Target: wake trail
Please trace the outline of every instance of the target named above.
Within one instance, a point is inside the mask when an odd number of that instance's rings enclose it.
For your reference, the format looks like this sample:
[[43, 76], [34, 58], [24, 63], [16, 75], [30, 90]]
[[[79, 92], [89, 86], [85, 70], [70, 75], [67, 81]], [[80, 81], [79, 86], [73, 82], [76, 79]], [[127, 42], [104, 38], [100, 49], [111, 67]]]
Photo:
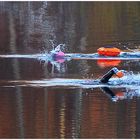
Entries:
[[107, 84], [102, 83], [101, 84], [100, 79], [76, 79], [58, 78], [49, 79], [33, 80], [9, 80], [5, 81], [1, 80], [0, 82], [0, 86], [17, 86], [34, 87], [51, 87], [58, 86], [73, 87], [90, 88], [104, 87], [121, 88], [140, 88], [140, 74], [135, 74], [137, 75], [131, 74], [133, 75], [128, 75], [121, 78], [111, 78]]
[[[126, 60], [131, 60], [136, 59], [140, 60], [140, 52], [121, 52], [121, 54], [120, 55], [115, 57], [105, 56], [101, 56], [96, 53], [87, 54], [81, 53], [65, 53], [65, 55], [64, 59], [68, 60], [75, 59], [115, 59], [113, 60], [117, 59]], [[44, 59], [48, 59], [52, 56], [48, 53], [39, 53], [35, 54], [8, 54], [2, 55], [1, 53], [0, 58], [23, 58], [36, 59], [40, 60], [42, 59], [46, 60]], [[53, 59], [52, 57], [51, 59]]]

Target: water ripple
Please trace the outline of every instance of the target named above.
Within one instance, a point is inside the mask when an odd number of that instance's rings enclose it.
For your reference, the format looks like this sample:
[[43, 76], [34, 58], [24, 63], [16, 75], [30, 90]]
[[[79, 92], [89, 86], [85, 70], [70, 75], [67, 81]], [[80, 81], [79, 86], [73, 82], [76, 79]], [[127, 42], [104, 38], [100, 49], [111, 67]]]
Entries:
[[74, 87], [91, 88], [102, 87], [106, 86], [115, 88], [120, 87], [131, 87], [136, 88], [140, 87], [140, 74], [127, 73], [127, 75], [121, 78], [111, 78], [108, 83], [104, 84], [100, 82], [100, 79], [77, 79], [59, 78], [48, 79], [34, 80], [13, 80], [5, 81], [1, 80], [0, 83], [1, 86], [8, 86], [8, 85], [12, 86], [16, 85], [17, 86], [24, 86], [41, 87], [59, 86], [70, 86]]

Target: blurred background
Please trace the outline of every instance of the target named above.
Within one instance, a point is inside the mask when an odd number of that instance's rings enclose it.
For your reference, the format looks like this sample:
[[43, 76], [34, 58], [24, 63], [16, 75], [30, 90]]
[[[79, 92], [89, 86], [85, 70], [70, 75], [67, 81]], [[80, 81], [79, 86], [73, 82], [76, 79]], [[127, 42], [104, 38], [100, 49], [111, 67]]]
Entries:
[[[121, 69], [134, 72], [132, 74], [138, 74], [140, 67], [139, 60], [112, 60], [108, 61], [96, 60], [88, 60], [86, 59], [65, 61], [59, 64], [52, 69], [50, 65], [33, 58], [30, 59], [26, 58], [21, 59], [17, 58], [0, 58], [0, 138], [140, 138], [140, 104], [139, 95], [125, 99], [123, 99], [123, 95], [131, 92], [132, 94], [139, 93], [139, 89], [135, 90], [130, 88], [118, 88], [112, 89], [115, 95], [122, 96], [122, 100], [114, 102], [99, 88], [89, 89], [85, 89], [77, 87], [73, 88], [68, 86], [60, 87], [39, 87], [41, 86], [33, 87], [21, 87], [16, 85], [12, 86], [8, 86], [8, 80], [32, 80], [30, 81], [46, 79], [59, 78], [87, 79], [85, 78], [95, 79], [99, 78], [110, 69], [115, 66]], [[51, 40], [56, 44], [65, 43], [64, 53], [96, 53], [98, 48], [104, 46], [108, 46], [117, 47], [124, 51], [128, 51], [127, 48], [137, 52], [140, 48], [140, 2], [134, 2], [53, 2], [48, 1], [37, 2], [6, 2], [0, 1], [0, 55], [19, 54], [39, 54], [52, 50]], [[2, 85], [4, 81], [7, 85]]]

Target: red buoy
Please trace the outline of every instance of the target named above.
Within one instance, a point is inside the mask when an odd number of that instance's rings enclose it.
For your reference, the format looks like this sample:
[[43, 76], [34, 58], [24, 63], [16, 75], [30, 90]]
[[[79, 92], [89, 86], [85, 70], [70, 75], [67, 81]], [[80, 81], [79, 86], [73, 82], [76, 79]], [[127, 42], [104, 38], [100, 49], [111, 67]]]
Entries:
[[97, 51], [99, 55], [106, 56], [118, 56], [121, 52], [121, 50], [115, 47], [111, 48], [108, 48], [102, 47], [97, 50]]

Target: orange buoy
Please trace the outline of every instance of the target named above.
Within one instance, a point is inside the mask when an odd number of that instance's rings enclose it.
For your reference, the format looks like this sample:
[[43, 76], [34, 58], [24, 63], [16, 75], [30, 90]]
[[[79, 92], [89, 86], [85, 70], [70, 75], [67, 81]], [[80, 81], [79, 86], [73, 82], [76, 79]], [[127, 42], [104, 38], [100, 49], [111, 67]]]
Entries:
[[108, 56], [118, 56], [120, 54], [121, 50], [115, 47], [111, 48], [108, 48], [102, 47], [97, 50], [97, 51], [99, 55]]
[[99, 59], [98, 58], [97, 63], [101, 68], [107, 67], [111, 67], [118, 66], [121, 62], [121, 60], [117, 59], [119, 60], [113, 60], [103, 59]]

